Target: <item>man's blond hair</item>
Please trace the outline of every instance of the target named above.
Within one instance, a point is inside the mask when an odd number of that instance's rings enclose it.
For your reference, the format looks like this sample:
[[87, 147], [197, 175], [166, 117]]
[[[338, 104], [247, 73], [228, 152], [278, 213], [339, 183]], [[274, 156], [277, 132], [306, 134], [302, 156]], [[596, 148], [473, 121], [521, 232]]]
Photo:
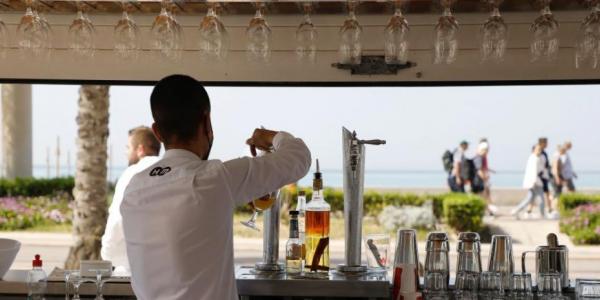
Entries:
[[132, 140], [132, 145], [135, 150], [140, 144], [151, 153], [146, 154], [151, 155], [157, 156], [159, 154], [161, 145], [155, 136], [151, 128], [144, 126], [140, 126], [134, 128], [129, 131], [129, 135]]

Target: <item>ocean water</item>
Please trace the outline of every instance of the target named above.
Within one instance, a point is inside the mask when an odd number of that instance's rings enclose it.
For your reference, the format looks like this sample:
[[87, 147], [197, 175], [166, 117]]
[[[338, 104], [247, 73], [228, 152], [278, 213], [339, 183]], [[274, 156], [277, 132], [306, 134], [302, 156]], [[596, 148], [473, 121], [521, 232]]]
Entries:
[[[446, 173], [442, 171], [416, 171], [394, 170], [368, 170], [365, 175], [365, 187], [370, 188], [446, 188]], [[522, 188], [523, 173], [520, 171], [499, 171], [491, 176], [492, 187], [511, 188]], [[583, 172], [578, 172], [579, 177], [575, 183], [578, 188], [589, 188], [600, 189], [600, 171], [585, 171]], [[343, 178], [341, 170], [323, 170], [323, 177], [325, 186], [332, 187], [343, 187]], [[113, 167], [109, 172], [109, 180], [115, 182], [126, 167]], [[42, 166], [35, 166], [34, 171], [34, 177], [46, 177], [48, 172], [47, 168]], [[298, 182], [302, 186], [308, 186], [312, 185], [312, 172]], [[61, 168], [61, 176], [74, 175], [74, 170], [67, 170], [67, 168]], [[52, 177], [57, 173], [53, 168], [50, 173]]]

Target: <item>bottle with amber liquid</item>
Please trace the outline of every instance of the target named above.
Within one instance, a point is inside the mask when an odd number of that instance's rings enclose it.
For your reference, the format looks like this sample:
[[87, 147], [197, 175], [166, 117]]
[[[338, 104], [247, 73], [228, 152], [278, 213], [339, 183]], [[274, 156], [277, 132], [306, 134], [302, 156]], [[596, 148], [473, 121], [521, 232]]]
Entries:
[[314, 174], [312, 200], [306, 205], [305, 220], [305, 246], [306, 250], [305, 265], [306, 273], [328, 273], [330, 264], [329, 261], [329, 242], [330, 220], [330, 206], [325, 200], [323, 194], [323, 184], [322, 175], [319, 168], [319, 163], [317, 158], [316, 163], [317, 170]]

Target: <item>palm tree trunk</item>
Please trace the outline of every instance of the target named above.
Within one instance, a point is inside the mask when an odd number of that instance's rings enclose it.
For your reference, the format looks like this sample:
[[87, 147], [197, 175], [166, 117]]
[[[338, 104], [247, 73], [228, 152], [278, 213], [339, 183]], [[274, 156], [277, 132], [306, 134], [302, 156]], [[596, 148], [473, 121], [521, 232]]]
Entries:
[[101, 238], [105, 228], [107, 213], [107, 182], [106, 178], [107, 172], [107, 145], [109, 112], [109, 86], [85, 85], [79, 89], [78, 114], [76, 119], [78, 126], [76, 169], [74, 196], [73, 234], [75, 241], [69, 252], [65, 267], [71, 269], [78, 269], [80, 260], [91, 260], [100, 259]]

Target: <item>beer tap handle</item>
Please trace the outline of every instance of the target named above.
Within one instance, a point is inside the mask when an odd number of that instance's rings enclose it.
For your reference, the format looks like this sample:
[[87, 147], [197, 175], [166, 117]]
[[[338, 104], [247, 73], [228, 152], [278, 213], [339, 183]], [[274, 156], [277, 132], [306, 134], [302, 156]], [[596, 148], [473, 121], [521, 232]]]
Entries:
[[358, 140], [358, 143], [361, 144], [378, 145], [384, 145], [386, 144], [386, 140], [374, 139], [370, 140]]

